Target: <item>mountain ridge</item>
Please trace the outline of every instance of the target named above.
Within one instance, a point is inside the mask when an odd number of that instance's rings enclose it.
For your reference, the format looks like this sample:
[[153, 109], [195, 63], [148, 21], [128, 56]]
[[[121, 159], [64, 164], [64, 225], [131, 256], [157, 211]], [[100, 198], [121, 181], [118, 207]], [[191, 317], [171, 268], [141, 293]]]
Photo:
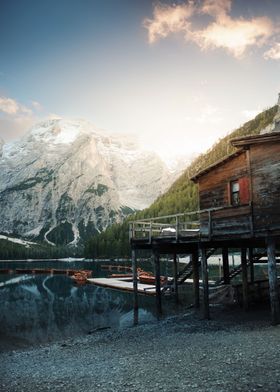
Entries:
[[88, 241], [85, 251], [86, 257], [101, 257], [128, 256], [130, 252], [130, 248], [128, 240], [128, 231], [129, 221], [143, 218], [147, 218], [168, 215], [177, 213], [194, 211], [198, 209], [198, 198], [197, 187], [190, 179], [193, 175], [228, 155], [235, 150], [229, 142], [232, 138], [256, 134], [259, 134], [266, 129], [272, 124], [278, 110], [278, 106], [274, 106], [259, 114], [253, 119], [247, 122], [240, 127], [229, 133], [224, 137], [220, 139], [209, 149], [205, 153], [201, 154], [188, 166], [184, 172], [170, 187], [164, 194], [160, 196], [147, 208], [130, 216], [121, 224], [115, 224], [102, 233]]
[[4, 144], [0, 156], [0, 211], [1, 233], [15, 234], [22, 238], [43, 241], [51, 245], [75, 245], [92, 234], [100, 232], [113, 223], [120, 221], [131, 212], [145, 208], [162, 192], [171, 184], [174, 174], [155, 153], [141, 149], [133, 137], [106, 133], [83, 120], [74, 120], [54, 119], [41, 122], [36, 125], [20, 140]]

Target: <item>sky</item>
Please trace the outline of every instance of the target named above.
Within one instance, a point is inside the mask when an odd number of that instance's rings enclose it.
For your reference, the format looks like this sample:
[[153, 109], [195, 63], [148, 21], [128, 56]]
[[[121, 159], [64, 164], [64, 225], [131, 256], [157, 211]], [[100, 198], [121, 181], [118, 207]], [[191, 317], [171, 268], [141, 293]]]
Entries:
[[99, 128], [112, 132], [135, 134], [145, 146], [166, 156], [185, 154], [195, 154], [206, 150], [218, 139], [277, 102], [277, 95], [280, 90], [280, 0], [195, 0], [191, 1], [109, 0], [0, 0], [0, 136], [5, 142], [19, 138], [32, 126], [43, 119], [61, 117], [87, 119]]

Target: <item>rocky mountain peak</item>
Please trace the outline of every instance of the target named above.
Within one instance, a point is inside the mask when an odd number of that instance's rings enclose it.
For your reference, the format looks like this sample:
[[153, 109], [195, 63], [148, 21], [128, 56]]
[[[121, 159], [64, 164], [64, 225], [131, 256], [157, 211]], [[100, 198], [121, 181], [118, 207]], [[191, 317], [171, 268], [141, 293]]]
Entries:
[[151, 151], [145, 151], [139, 147], [135, 138], [130, 136], [105, 133], [84, 120], [53, 119], [36, 124], [21, 140], [3, 145], [3, 152], [0, 158], [0, 220], [2, 232], [15, 234], [25, 238], [34, 238], [54, 244], [74, 244], [90, 235], [103, 230], [114, 222], [118, 222], [129, 213], [147, 207], [176, 179], [179, 172], [171, 171], [160, 157]]

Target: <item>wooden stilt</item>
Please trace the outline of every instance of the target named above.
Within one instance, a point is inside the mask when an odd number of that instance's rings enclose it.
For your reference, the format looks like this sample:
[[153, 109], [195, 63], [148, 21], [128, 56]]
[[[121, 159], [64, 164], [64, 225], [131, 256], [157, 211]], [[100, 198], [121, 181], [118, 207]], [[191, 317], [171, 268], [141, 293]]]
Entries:
[[133, 305], [134, 311], [134, 320], [133, 324], [136, 325], [138, 324], [138, 284], [137, 267], [137, 263], [136, 252], [133, 248], [132, 250], [132, 261], [133, 281], [133, 297], [134, 307]]
[[276, 256], [275, 258], [275, 240], [270, 236], [267, 240], [267, 246], [268, 266], [269, 288], [270, 293], [271, 313], [272, 321], [272, 325], [276, 325], [280, 323], [280, 312], [279, 297], [277, 281]]
[[242, 277], [242, 281], [243, 301], [243, 308], [246, 312], [247, 311], [249, 306], [248, 293], [248, 283], [247, 264], [247, 250], [246, 248], [242, 248], [241, 251], [241, 257]]
[[253, 256], [254, 258], [253, 249], [252, 247], [249, 247], [248, 254], [250, 265], [250, 282], [253, 283], [254, 281], [254, 261]]
[[223, 247], [222, 250], [223, 269], [224, 284], [230, 284], [229, 271], [229, 264], [228, 249], [227, 247]]
[[175, 299], [177, 305], [179, 303], [178, 288], [178, 276], [177, 259], [177, 255], [178, 254], [174, 253], [173, 260], [173, 273], [174, 285]]
[[203, 247], [201, 247], [201, 261], [202, 269], [203, 289], [203, 300], [204, 298], [203, 305], [203, 317], [206, 319], [210, 319], [209, 304], [209, 295], [208, 276], [208, 267], [207, 262], [206, 249]]
[[194, 306], [195, 308], [199, 308], [200, 303], [199, 294], [199, 264], [198, 266], [199, 261], [198, 254], [198, 250], [196, 249], [192, 254], [192, 258], [193, 276], [193, 281], [194, 299]]
[[154, 250], [153, 255], [155, 267], [155, 271], [156, 289], [156, 304], [157, 318], [160, 319], [162, 315], [161, 293], [160, 276], [160, 259], [159, 254], [156, 250], [155, 252]]

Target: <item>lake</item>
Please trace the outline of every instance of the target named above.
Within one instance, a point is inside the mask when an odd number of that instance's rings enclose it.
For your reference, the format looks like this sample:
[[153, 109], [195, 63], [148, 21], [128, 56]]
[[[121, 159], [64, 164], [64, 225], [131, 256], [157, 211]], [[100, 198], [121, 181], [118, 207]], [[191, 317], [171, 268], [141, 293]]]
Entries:
[[[103, 288], [88, 284], [80, 286], [76, 285], [70, 277], [65, 275], [52, 275], [40, 274], [34, 275], [13, 273], [13, 274], [0, 274], [0, 348], [9, 346], [14, 347], [41, 343], [93, 332], [101, 328], [120, 328], [132, 325], [133, 317], [133, 297], [131, 293], [117, 291]], [[0, 269], [31, 269], [35, 268], [78, 269], [92, 270], [93, 277], [107, 277], [109, 272], [102, 269], [101, 265], [106, 263], [94, 261], [60, 261], [56, 260], [44, 261], [37, 261], [18, 261], [0, 262]], [[140, 309], [139, 314], [141, 323], [155, 321], [155, 298], [141, 295], [139, 299]], [[174, 298], [168, 298], [163, 300], [163, 309], [169, 314], [175, 311]], [[165, 261], [162, 265], [162, 274], [172, 275], [172, 263]], [[152, 271], [152, 264], [146, 261], [139, 266], [148, 271]], [[192, 303], [192, 291], [190, 290], [189, 299], [183, 303]], [[108, 265], [114, 262], [107, 262]]]

